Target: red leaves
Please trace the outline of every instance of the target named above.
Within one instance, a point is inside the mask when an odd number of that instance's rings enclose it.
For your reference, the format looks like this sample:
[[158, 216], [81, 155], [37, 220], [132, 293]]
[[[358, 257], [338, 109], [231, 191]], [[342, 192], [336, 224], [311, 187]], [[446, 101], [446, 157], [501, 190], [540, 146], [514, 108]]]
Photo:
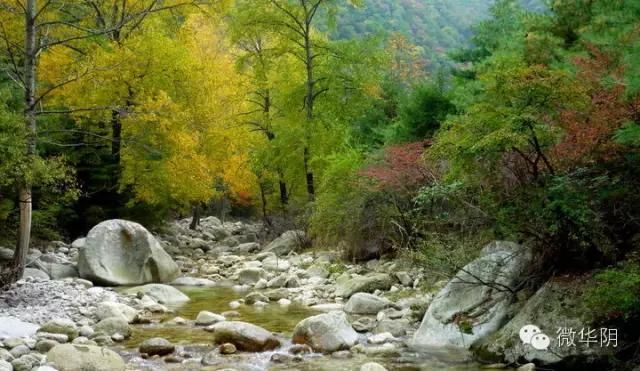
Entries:
[[408, 191], [417, 188], [433, 177], [432, 173], [428, 170], [422, 158], [425, 148], [431, 146], [431, 141], [417, 142], [390, 146], [385, 148], [383, 157], [380, 162], [367, 167], [360, 171], [361, 176], [374, 180], [375, 186], [381, 189], [396, 191]]
[[553, 149], [554, 156], [563, 167], [570, 167], [594, 162], [610, 160], [618, 155], [620, 148], [613, 140], [613, 135], [624, 123], [632, 118], [632, 107], [624, 98], [625, 87], [622, 81], [623, 68], [616, 63], [613, 58], [593, 46], [587, 46], [591, 55], [587, 57], [581, 57], [575, 58], [574, 62], [578, 69], [577, 77], [585, 86], [590, 96], [589, 106], [584, 110], [566, 110], [561, 113], [560, 124], [565, 133], [565, 138]]

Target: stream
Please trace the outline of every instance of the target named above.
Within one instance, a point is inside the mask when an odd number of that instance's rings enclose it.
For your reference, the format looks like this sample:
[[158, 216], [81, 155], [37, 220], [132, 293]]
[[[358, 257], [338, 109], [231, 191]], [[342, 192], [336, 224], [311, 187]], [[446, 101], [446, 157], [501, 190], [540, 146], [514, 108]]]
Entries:
[[[293, 329], [298, 322], [305, 318], [319, 313], [307, 307], [294, 303], [288, 306], [273, 304], [262, 307], [243, 305], [233, 310], [240, 314], [232, 319], [252, 323], [278, 334], [284, 345], [275, 351], [256, 353], [239, 352], [233, 355], [217, 356], [215, 365], [203, 367], [200, 361], [205, 354], [217, 349], [211, 342], [211, 333], [205, 331], [203, 327], [197, 327], [191, 324], [178, 325], [165, 322], [178, 316], [192, 321], [203, 310], [219, 313], [230, 311], [229, 302], [242, 298], [247, 292], [237, 291], [229, 287], [178, 287], [192, 300], [181, 305], [169, 306], [175, 312], [157, 317], [161, 322], [133, 326], [132, 337], [115, 349], [138, 370], [152, 371], [169, 370], [220, 370], [225, 368], [239, 370], [300, 370], [304, 371], [321, 370], [341, 371], [358, 370], [362, 364], [374, 361], [379, 363], [391, 370], [401, 371], [418, 370], [443, 370], [456, 371], [481, 369], [481, 365], [472, 361], [470, 355], [457, 350], [437, 349], [424, 353], [417, 353], [403, 347], [400, 354], [388, 357], [373, 356], [359, 353], [327, 356], [319, 354], [305, 355], [302, 361], [279, 364], [270, 361], [274, 353], [287, 353], [286, 349], [291, 346], [290, 337]], [[182, 363], [166, 363], [160, 358], [142, 359], [136, 349], [142, 341], [154, 337], [162, 337], [177, 345], [178, 351], [188, 355]]]

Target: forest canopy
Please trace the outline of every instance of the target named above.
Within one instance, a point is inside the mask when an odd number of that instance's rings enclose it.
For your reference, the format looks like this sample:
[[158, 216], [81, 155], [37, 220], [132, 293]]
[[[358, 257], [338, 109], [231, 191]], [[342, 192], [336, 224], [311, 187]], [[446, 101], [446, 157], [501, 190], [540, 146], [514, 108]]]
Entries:
[[23, 252], [35, 241], [77, 237], [102, 220], [116, 217], [137, 220], [152, 228], [171, 218], [192, 215], [194, 228], [202, 214], [259, 218], [275, 232], [294, 227], [306, 230], [317, 245], [343, 246], [346, 258], [361, 259], [409, 251], [423, 254], [427, 263], [443, 268], [442, 253], [461, 251], [461, 260], [470, 260], [479, 241], [501, 238], [531, 243], [548, 273], [607, 267], [631, 259], [638, 250], [638, 149], [640, 145], [640, 36], [638, 29], [640, 6], [631, 1], [550, 1], [545, 6], [535, 1], [440, 1], [237, 0], [214, 3], [193, 0], [76, 2], [23, 0], [0, 2], [0, 66], [0, 222], [3, 238]]

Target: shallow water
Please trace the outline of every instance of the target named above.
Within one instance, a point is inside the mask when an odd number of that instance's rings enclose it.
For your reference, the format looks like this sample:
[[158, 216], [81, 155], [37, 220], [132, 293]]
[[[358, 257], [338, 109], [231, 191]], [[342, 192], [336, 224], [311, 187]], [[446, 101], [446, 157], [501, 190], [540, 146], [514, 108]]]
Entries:
[[[230, 367], [240, 370], [289, 370], [312, 371], [318, 370], [339, 371], [358, 370], [362, 364], [374, 361], [382, 364], [390, 370], [399, 371], [419, 370], [424, 371], [446, 370], [451, 371], [462, 371], [481, 370], [480, 365], [472, 361], [468, 353], [441, 349], [436, 349], [423, 353], [417, 353], [406, 350], [399, 357], [387, 358], [374, 358], [360, 354], [344, 359], [338, 359], [331, 356], [324, 356], [316, 354], [305, 357], [303, 362], [279, 365], [268, 362], [274, 352], [252, 353], [241, 353], [231, 356], [220, 356], [220, 364], [211, 369]], [[182, 347], [188, 352], [200, 357], [215, 348], [211, 341], [212, 334], [192, 325], [170, 325], [162, 323], [133, 326], [132, 337], [122, 344], [125, 348], [121, 352], [138, 370], [197, 370], [201, 367], [198, 359], [189, 360], [181, 364], [164, 364], [160, 359], [146, 360], [139, 358], [135, 350], [143, 340], [153, 337], [162, 337]], [[271, 304], [265, 307], [256, 307], [243, 305], [234, 310], [241, 315], [232, 319], [252, 323], [279, 334], [279, 338], [283, 341], [283, 348], [275, 351], [285, 352], [290, 343], [290, 336], [295, 326], [300, 320], [318, 313], [306, 307], [294, 304], [287, 306]], [[163, 321], [179, 316], [189, 320], [194, 320], [199, 312], [203, 310], [219, 313], [231, 310], [229, 302], [243, 297], [247, 292], [236, 291], [229, 287], [177, 287], [192, 299], [183, 305], [169, 307], [175, 312], [159, 318]]]
[[[288, 306], [283, 306], [272, 304], [265, 307], [258, 307], [243, 305], [236, 309], [229, 308], [229, 302], [242, 298], [248, 292], [244, 291], [237, 291], [229, 287], [177, 287], [189, 297], [190, 301], [182, 305], [168, 306], [175, 312], [160, 318], [163, 322], [178, 316], [194, 321], [199, 312], [204, 310], [220, 314], [225, 311], [234, 310], [241, 315], [230, 319], [252, 323], [275, 333], [281, 333], [286, 336], [291, 334], [296, 324], [303, 319], [319, 313], [308, 308], [294, 303]], [[162, 337], [176, 344], [211, 344], [211, 334], [200, 328], [189, 325], [150, 324], [146, 325], [134, 326], [132, 336], [124, 345], [128, 347], [137, 347], [142, 341], [151, 337]]]

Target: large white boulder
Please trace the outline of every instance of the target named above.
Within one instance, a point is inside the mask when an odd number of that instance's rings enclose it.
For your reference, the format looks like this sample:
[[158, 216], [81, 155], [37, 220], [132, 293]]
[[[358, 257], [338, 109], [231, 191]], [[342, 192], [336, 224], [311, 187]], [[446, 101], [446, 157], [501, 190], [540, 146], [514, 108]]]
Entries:
[[63, 344], [54, 346], [47, 354], [47, 361], [55, 366], [59, 371], [76, 371], [80, 370], [105, 371], [125, 371], [125, 364], [122, 358], [116, 353], [106, 348], [102, 348], [97, 346], [72, 344]]
[[0, 338], [7, 338], [28, 337], [35, 334], [39, 327], [38, 325], [26, 322], [14, 317], [6, 316], [0, 316]]
[[301, 248], [306, 237], [305, 232], [296, 230], [290, 230], [292, 231], [287, 231], [267, 245], [263, 251], [272, 252], [279, 256], [284, 256], [293, 251], [297, 250]]
[[481, 256], [461, 269], [434, 298], [425, 315], [422, 322], [413, 339], [413, 346], [417, 348], [426, 347], [454, 346], [467, 349], [496, 331], [512, 317], [517, 309], [514, 295], [525, 279], [531, 263], [531, 254], [524, 248], [514, 243], [497, 241], [486, 246], [483, 250]]
[[170, 282], [178, 277], [180, 271], [178, 266], [164, 250], [154, 236], [141, 225], [130, 221], [116, 219], [102, 222], [90, 230], [86, 238], [84, 247], [79, 251], [78, 270], [81, 277], [97, 283], [109, 285], [128, 285], [143, 284], [153, 282]]
[[358, 335], [349, 323], [344, 312], [330, 312], [306, 318], [297, 324], [294, 329], [292, 342], [298, 344], [304, 344], [308, 345], [315, 351], [329, 353], [340, 350], [345, 350], [350, 348], [355, 345], [358, 339]]
[[147, 295], [162, 304], [178, 304], [186, 302], [190, 300], [189, 297], [174, 287], [168, 285], [158, 284], [148, 284], [146, 285], [130, 288], [125, 291], [127, 294], [138, 295]]

